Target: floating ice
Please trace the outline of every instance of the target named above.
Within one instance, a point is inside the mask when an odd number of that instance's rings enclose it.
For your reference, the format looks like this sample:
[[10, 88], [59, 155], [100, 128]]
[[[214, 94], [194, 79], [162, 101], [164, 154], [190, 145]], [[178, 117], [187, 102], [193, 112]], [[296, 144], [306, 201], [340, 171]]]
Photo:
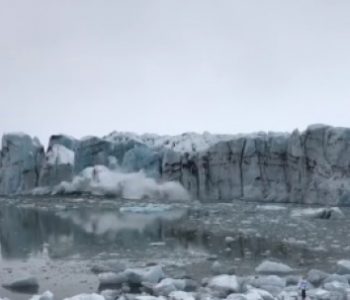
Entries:
[[298, 209], [294, 209], [291, 213], [291, 217], [311, 218], [329, 219], [332, 217], [343, 217], [343, 214], [341, 210], [337, 207], [333, 207], [329, 208], [314, 208]]
[[266, 261], [263, 262], [255, 269], [257, 273], [269, 275], [269, 274], [274, 275], [280, 274], [280, 275], [284, 274], [283, 275], [289, 274], [293, 272], [293, 269], [289, 267], [289, 266], [282, 263], [274, 262], [266, 260]]
[[139, 213], [143, 214], [148, 213], [159, 213], [170, 210], [174, 207], [171, 205], [159, 204], [155, 205], [153, 204], [149, 204], [145, 206], [136, 206], [122, 207], [118, 210], [122, 213]]

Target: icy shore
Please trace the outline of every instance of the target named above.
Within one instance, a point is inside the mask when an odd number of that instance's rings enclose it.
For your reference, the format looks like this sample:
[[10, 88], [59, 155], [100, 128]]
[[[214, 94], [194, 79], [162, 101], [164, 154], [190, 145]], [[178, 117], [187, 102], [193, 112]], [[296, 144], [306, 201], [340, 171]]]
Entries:
[[[178, 278], [172, 278], [167, 276], [160, 265], [137, 268], [127, 268], [122, 271], [97, 274], [100, 282], [99, 293], [76, 295], [63, 300], [167, 300], [216, 300], [220, 299], [231, 300], [281, 300], [298, 299], [300, 295], [299, 285], [302, 279], [306, 283], [308, 300], [348, 299], [350, 295], [350, 261], [342, 260], [337, 263], [338, 270], [337, 274], [329, 274], [320, 270], [312, 269], [306, 274], [298, 274], [298, 270], [295, 270], [284, 264], [271, 261], [264, 261], [257, 268], [255, 274], [243, 277], [238, 275], [223, 273], [212, 277], [202, 278], [199, 282], [188, 277]], [[8, 288], [16, 289], [25, 283], [29, 286], [38, 283], [30, 277], [27, 281], [23, 280], [7, 284]], [[51, 300], [56, 299], [52, 292], [48, 291], [42, 294], [30, 297], [29, 300]]]

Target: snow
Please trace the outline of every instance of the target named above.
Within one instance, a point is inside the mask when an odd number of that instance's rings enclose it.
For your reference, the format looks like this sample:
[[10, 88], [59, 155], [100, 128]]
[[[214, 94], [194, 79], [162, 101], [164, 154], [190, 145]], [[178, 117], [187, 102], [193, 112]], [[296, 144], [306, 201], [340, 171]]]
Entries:
[[291, 268], [287, 265], [281, 263], [269, 261], [267, 260], [263, 262], [255, 269], [257, 273], [264, 274], [269, 274], [273, 275], [280, 274], [285, 274], [283, 275], [289, 274], [293, 272], [293, 269]]
[[132, 140], [139, 143], [147, 146], [154, 149], [159, 149], [163, 148], [170, 149], [176, 152], [186, 152], [190, 153], [203, 151], [207, 149], [211, 146], [219, 142], [229, 140], [236, 136], [232, 135], [220, 135], [212, 134], [205, 132], [202, 134], [191, 132], [173, 136], [165, 135], [148, 134], [138, 135], [134, 133], [126, 132], [114, 132], [104, 138], [110, 142], [119, 143], [124, 143]]
[[92, 294], [81, 294], [68, 298], [62, 299], [65, 300], [104, 300], [106, 299], [102, 296], [94, 293]]
[[85, 168], [78, 176], [74, 177], [73, 182], [63, 182], [53, 189], [53, 194], [85, 193], [89, 193], [97, 195], [112, 195], [119, 196], [126, 199], [143, 199], [148, 198], [168, 200], [189, 200], [189, 193], [182, 187], [180, 183], [174, 182], [157, 182], [155, 179], [147, 177], [142, 171], [135, 173], [125, 173], [115, 170], [109, 170], [105, 165]]
[[73, 151], [69, 149], [62, 145], [56, 144], [55, 143], [47, 153], [46, 155], [47, 163], [50, 165], [59, 165], [63, 164], [70, 165], [74, 165], [74, 159], [75, 155]]

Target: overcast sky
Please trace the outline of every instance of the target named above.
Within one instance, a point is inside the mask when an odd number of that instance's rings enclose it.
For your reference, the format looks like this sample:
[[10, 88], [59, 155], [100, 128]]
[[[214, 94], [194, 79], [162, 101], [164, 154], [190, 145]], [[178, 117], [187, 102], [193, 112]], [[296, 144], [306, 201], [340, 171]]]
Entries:
[[188, 131], [223, 133], [249, 132], [262, 130], [289, 131], [295, 128], [304, 129], [309, 123], [325, 123], [338, 126], [350, 126], [350, 1], [346, 0], [253, 0], [171, 0], [0, 0], [0, 132], [22, 131], [38, 136], [45, 144], [49, 135], [62, 132], [78, 137], [89, 135], [104, 135], [114, 130], [176, 134]]

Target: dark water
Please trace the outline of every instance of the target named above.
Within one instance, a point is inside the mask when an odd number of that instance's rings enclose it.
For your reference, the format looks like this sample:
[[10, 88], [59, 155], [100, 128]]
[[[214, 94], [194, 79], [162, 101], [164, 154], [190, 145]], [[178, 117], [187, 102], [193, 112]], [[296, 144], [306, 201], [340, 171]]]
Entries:
[[[59, 298], [83, 292], [96, 291], [98, 287], [97, 277], [91, 271], [91, 267], [104, 263], [111, 265], [132, 265], [132, 261], [146, 261], [158, 260], [157, 254], [178, 247], [183, 247], [174, 238], [166, 237], [166, 232], [170, 232], [175, 224], [186, 216], [187, 209], [165, 206], [146, 205], [145, 212], [135, 211], [121, 208], [116, 205], [102, 205], [96, 202], [92, 205], [67, 203], [63, 202], [56, 206], [51, 203], [36, 203], [14, 204], [9, 201], [3, 201], [0, 205], [0, 277], [1, 283], [29, 274], [38, 277], [40, 285], [40, 291], [51, 290]], [[7, 296], [13, 299], [28, 299], [29, 295], [22, 295], [0, 288], [0, 296]]]
[[[94, 292], [98, 290], [98, 279], [91, 269], [102, 268], [117, 270], [127, 267], [142, 266], [153, 263], [161, 264], [171, 276], [189, 275], [197, 279], [209, 275], [213, 254], [225, 265], [235, 268], [238, 275], [251, 273], [264, 258], [275, 259], [289, 264], [301, 272], [313, 267], [331, 271], [337, 259], [347, 258], [350, 248], [350, 242], [348, 228], [350, 221], [348, 209], [343, 210], [344, 217], [325, 220], [310, 218], [291, 217], [293, 211], [303, 209], [303, 207], [283, 206], [263, 207], [248, 203], [220, 204], [175, 203], [171, 205], [120, 201], [100, 199], [55, 199], [0, 199], [0, 279], [1, 283], [29, 274], [38, 278], [40, 286], [39, 291], [51, 290], [58, 299], [84, 292]], [[8, 297], [13, 300], [29, 299], [31, 295], [14, 292], [0, 287], [0, 297]], [[226, 235], [232, 237], [232, 242], [225, 242]]]

